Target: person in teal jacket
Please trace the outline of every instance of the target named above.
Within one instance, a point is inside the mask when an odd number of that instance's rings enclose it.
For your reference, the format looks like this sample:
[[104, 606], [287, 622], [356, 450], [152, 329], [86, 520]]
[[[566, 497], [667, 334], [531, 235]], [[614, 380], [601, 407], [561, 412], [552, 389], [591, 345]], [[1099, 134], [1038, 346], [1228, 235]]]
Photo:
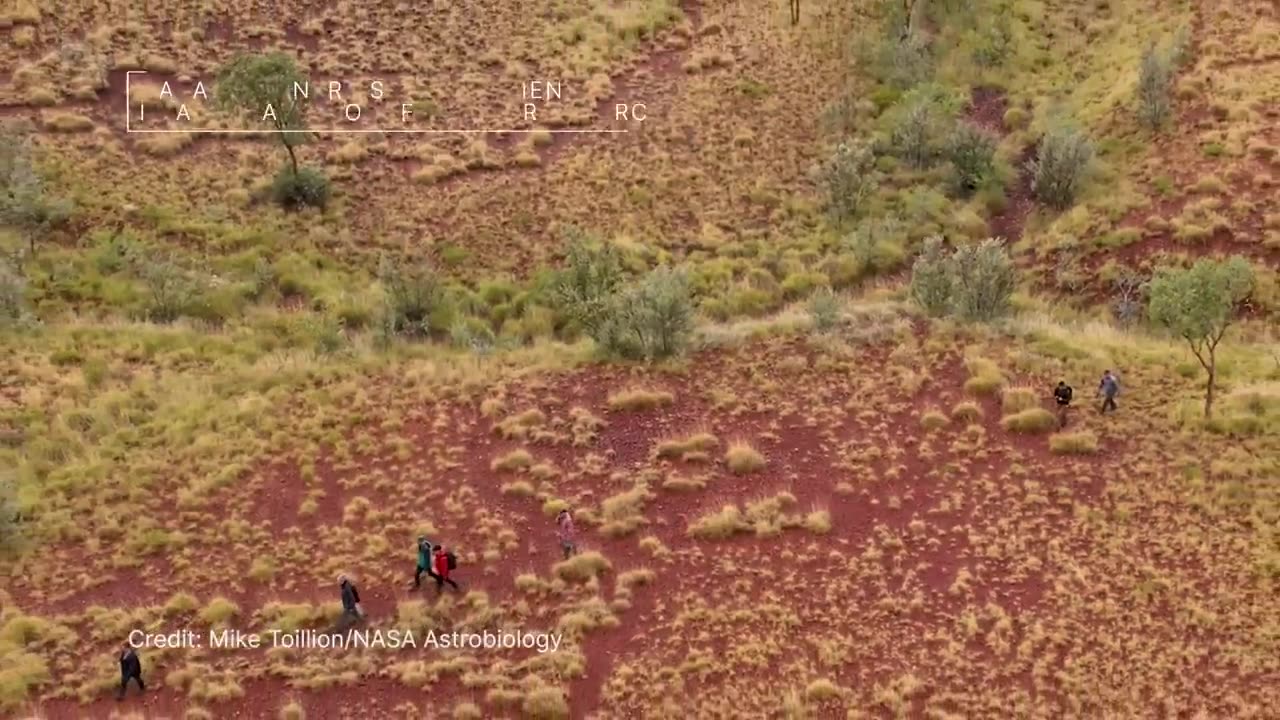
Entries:
[[419, 536], [417, 540], [417, 562], [412, 589], [419, 589], [421, 586], [421, 575], [425, 572], [429, 577], [439, 580], [432, 568], [433, 555], [434, 545], [424, 536]]

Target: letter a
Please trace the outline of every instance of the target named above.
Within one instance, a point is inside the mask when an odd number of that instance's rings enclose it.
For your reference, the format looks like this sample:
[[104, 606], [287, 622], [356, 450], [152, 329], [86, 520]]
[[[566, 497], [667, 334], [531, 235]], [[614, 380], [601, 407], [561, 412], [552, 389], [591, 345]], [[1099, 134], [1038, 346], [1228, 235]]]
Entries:
[[192, 95], [194, 99], [194, 97], [199, 97], [207, 99], [207, 93], [205, 90], [201, 81], [198, 81], [197, 85]]
[[162, 97], [173, 97], [173, 93], [171, 89], [168, 81], [164, 81], [160, 95]]
[[186, 107], [185, 104], [181, 105], [176, 118], [177, 120], [185, 119], [189, 121], [191, 119]]
[[273, 106], [269, 103], [268, 103], [262, 119], [264, 121], [268, 119], [277, 120], [277, 117], [274, 110]]

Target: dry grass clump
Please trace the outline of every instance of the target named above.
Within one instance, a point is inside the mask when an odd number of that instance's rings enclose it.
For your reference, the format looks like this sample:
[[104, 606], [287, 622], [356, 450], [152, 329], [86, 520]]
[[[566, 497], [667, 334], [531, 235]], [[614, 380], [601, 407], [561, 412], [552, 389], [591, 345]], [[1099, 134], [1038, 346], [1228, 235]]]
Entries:
[[1001, 425], [1007, 430], [1022, 433], [1036, 433], [1045, 432], [1058, 426], [1057, 418], [1049, 411], [1040, 407], [1035, 407], [1001, 418]]
[[494, 459], [491, 463], [491, 469], [495, 471], [513, 471], [526, 469], [533, 464], [533, 458], [531, 454], [522, 448], [518, 448], [502, 456]]
[[956, 420], [962, 422], [974, 422], [982, 418], [983, 414], [981, 407], [976, 402], [968, 401], [962, 401], [954, 406], [951, 411], [951, 417]]
[[746, 442], [734, 442], [728, 447], [724, 459], [730, 471], [737, 475], [742, 475], [755, 472], [765, 467], [766, 463], [765, 457]]
[[1070, 433], [1057, 433], [1049, 437], [1049, 446], [1051, 451], [1058, 454], [1091, 454], [1097, 452], [1098, 444], [1096, 434], [1088, 430]]
[[726, 505], [719, 511], [702, 516], [688, 526], [687, 533], [692, 537], [703, 539], [725, 539], [739, 532], [753, 531], [759, 536], [777, 535], [783, 528], [804, 526], [817, 533], [830, 531], [830, 514], [824, 510], [816, 510], [803, 519], [798, 516], [784, 514], [785, 510], [795, 504], [796, 500], [792, 493], [782, 492], [774, 496], [751, 503], [743, 510], [734, 505]]
[[670, 405], [674, 400], [673, 394], [663, 391], [653, 391], [637, 388], [617, 392], [610, 395], [607, 400], [607, 405], [611, 411], [628, 411], [645, 410]]
[[611, 569], [611, 563], [601, 553], [594, 551], [588, 551], [574, 556], [569, 559], [555, 564], [553, 570], [557, 577], [568, 582], [585, 582]]
[[81, 132], [92, 130], [94, 126], [93, 120], [81, 114], [66, 112], [48, 114], [41, 119], [42, 127], [52, 132]]
[[820, 702], [833, 699], [840, 697], [843, 693], [842, 689], [837, 685], [831, 681], [826, 679], [813, 680], [806, 688], [805, 693], [806, 700], [813, 702]]
[[536, 495], [536, 491], [534, 487], [530, 482], [523, 480], [518, 480], [510, 483], [506, 483], [501, 486], [501, 492], [505, 495], [509, 495], [515, 497], [532, 497]]
[[543, 686], [532, 690], [525, 694], [521, 707], [524, 717], [534, 720], [567, 720], [570, 716], [569, 706], [563, 693], [559, 688]]
[[646, 502], [654, 497], [645, 484], [638, 484], [630, 490], [606, 499], [601, 503], [601, 515], [603, 522], [600, 528], [601, 533], [609, 537], [620, 537], [630, 533], [647, 522], [641, 513]]
[[295, 700], [291, 700], [280, 708], [278, 715], [279, 720], [305, 720], [305, 712], [301, 704]]
[[240, 613], [240, 609], [237, 604], [223, 597], [217, 597], [210, 601], [199, 613], [199, 619], [211, 627], [224, 624]]
[[690, 536], [701, 539], [726, 539], [745, 527], [745, 523], [741, 510], [735, 505], [725, 505], [720, 511], [705, 515], [689, 525], [687, 532]]
[[931, 409], [924, 412], [920, 419], [920, 423], [922, 428], [929, 431], [939, 429], [946, 426], [949, 422], [947, 415], [936, 409]]
[[705, 488], [707, 484], [705, 478], [701, 476], [689, 477], [684, 476], [678, 473], [672, 473], [665, 478], [662, 484], [662, 489], [677, 492], [691, 492], [701, 490]]
[[453, 710], [452, 714], [453, 720], [480, 720], [483, 716], [482, 710], [474, 703], [464, 701], [456, 705]]
[[541, 426], [546, 422], [546, 415], [536, 408], [531, 408], [515, 415], [509, 416], [495, 426], [495, 432], [505, 439], [524, 439], [532, 429]]
[[1007, 415], [1018, 413], [1036, 406], [1039, 404], [1037, 395], [1032, 388], [1022, 386], [1004, 388], [1001, 394], [1002, 411]]
[[970, 375], [964, 386], [966, 392], [975, 395], [993, 395], [1004, 385], [1005, 379], [998, 367], [991, 361], [984, 358], [974, 357], [966, 360], [966, 367]]
[[701, 432], [681, 440], [668, 440], [660, 442], [655, 449], [655, 453], [658, 458], [673, 458], [678, 457], [684, 459], [695, 457], [694, 453], [705, 453], [716, 449], [719, 445], [719, 439], [711, 433]]
[[832, 522], [830, 512], [826, 510], [814, 510], [807, 514], [803, 521], [803, 527], [811, 532], [818, 534], [828, 534], [832, 528]]

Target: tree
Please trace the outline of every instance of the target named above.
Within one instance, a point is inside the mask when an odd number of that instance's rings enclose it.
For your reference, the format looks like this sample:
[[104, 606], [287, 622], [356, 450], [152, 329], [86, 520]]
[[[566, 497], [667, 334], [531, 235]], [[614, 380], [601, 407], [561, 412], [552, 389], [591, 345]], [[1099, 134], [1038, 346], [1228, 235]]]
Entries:
[[27, 130], [15, 124], [0, 126], [0, 226], [10, 227], [27, 240], [29, 252], [34, 254], [36, 239], [66, 222], [72, 212], [72, 204], [66, 199], [52, 197], [47, 191], [45, 179], [35, 167], [30, 137]]
[[217, 104], [227, 109], [257, 118], [259, 122], [270, 124], [287, 152], [293, 175], [297, 176], [299, 171], [296, 154], [294, 148], [305, 143], [309, 135], [306, 124], [308, 78], [301, 73], [293, 59], [284, 53], [276, 52], [262, 55], [242, 54], [233, 59], [219, 71], [214, 89]]
[[1205, 418], [1211, 417], [1216, 385], [1216, 351], [1227, 330], [1234, 322], [1238, 305], [1249, 297], [1254, 287], [1254, 273], [1247, 260], [1238, 255], [1226, 260], [1202, 259], [1187, 269], [1162, 267], [1150, 283], [1148, 312], [1152, 321], [1184, 339], [1207, 374], [1204, 409]]
[[1172, 113], [1172, 105], [1171, 94], [1174, 74], [1173, 61], [1153, 44], [1146, 49], [1141, 61], [1139, 79], [1136, 89], [1139, 119], [1150, 129], [1155, 130], [1165, 125]]

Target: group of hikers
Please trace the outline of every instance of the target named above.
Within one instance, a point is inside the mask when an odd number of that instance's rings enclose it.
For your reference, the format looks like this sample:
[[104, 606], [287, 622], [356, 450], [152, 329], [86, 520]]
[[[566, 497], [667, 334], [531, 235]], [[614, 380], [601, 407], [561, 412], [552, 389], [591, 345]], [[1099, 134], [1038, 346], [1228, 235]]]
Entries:
[[[436, 581], [437, 593], [442, 592], [446, 583], [460, 592], [460, 585], [449, 576], [457, 567], [457, 559], [454, 553], [443, 545], [434, 544], [424, 535], [419, 535], [416, 542], [417, 558], [413, 581], [409, 589], [416, 590], [421, 588], [421, 578], [424, 573]], [[365, 613], [361, 605], [359, 591], [351, 577], [344, 573], [338, 576], [342, 612], [332, 631], [341, 632], [364, 619]], [[136, 682], [140, 692], [146, 691], [142, 676], [142, 664], [135, 648], [127, 642], [123, 647], [118, 658], [121, 674], [117, 700], [123, 700], [130, 680]], [[577, 553], [576, 533], [571, 513], [568, 509], [561, 509], [556, 518], [557, 536], [564, 560]]]
[[[1104, 414], [1109, 411], [1117, 410], [1115, 399], [1119, 392], [1120, 388], [1118, 379], [1112, 371], [1108, 369], [1103, 374], [1097, 390], [1097, 395], [1103, 399], [1099, 412]], [[1067, 413], [1073, 397], [1073, 388], [1063, 380], [1059, 382], [1053, 393], [1058, 409], [1058, 422], [1060, 427], [1065, 427], [1067, 423]]]

